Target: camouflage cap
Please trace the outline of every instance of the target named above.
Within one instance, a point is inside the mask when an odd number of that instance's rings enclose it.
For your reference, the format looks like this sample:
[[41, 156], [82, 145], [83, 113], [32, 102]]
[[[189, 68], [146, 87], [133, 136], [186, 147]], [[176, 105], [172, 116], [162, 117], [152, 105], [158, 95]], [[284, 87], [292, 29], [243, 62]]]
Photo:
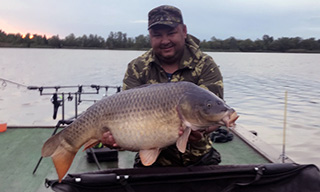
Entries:
[[166, 5], [162, 5], [151, 10], [148, 15], [148, 29], [149, 29], [156, 25], [166, 25], [171, 27], [175, 27], [179, 24], [183, 24], [183, 20], [181, 11], [177, 8], [173, 6]]

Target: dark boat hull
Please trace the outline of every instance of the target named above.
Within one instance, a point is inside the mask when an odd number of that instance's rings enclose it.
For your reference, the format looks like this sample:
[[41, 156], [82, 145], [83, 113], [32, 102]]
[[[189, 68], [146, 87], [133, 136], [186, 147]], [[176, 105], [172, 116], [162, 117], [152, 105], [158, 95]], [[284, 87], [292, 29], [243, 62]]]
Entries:
[[284, 191], [298, 191], [309, 192], [320, 191], [320, 173], [317, 167], [313, 165], [281, 164], [264, 164], [262, 165], [223, 165], [188, 167], [172, 168], [142, 168], [120, 169], [115, 169], [96, 172], [77, 174], [70, 174], [60, 183], [56, 180], [47, 180], [46, 184], [54, 190], [58, 192], [75, 191], [83, 192], [92, 191], [100, 192], [105, 191], [111, 192], [120, 191], [142, 192], [149, 191], [158, 192], [185, 191], [208, 191], [213, 192], [218, 191], [228, 192], [226, 191], [266, 192], [275, 191], [279, 192]]

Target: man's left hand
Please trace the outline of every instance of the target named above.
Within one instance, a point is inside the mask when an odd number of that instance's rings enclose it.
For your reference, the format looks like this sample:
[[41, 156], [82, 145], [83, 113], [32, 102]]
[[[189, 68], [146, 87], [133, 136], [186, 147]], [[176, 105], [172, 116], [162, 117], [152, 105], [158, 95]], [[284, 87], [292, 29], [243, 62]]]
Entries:
[[[211, 126], [206, 129], [202, 131], [191, 131], [188, 141], [190, 142], [194, 142], [198, 141], [202, 138], [204, 133], [210, 133], [216, 130], [221, 126], [219, 125], [213, 125], [215, 126]], [[180, 127], [179, 136], [181, 136], [182, 135], [184, 130], [183, 131], [183, 127]]]

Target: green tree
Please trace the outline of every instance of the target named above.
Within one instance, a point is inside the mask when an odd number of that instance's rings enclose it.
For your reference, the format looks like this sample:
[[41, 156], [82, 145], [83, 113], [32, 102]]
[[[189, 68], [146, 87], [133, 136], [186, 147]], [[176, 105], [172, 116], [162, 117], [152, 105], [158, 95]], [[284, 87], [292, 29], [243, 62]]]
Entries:
[[274, 41], [273, 37], [270, 37], [269, 35], [265, 35], [262, 37], [263, 45], [263, 50], [269, 50], [269, 48], [270, 44]]
[[209, 43], [205, 40], [204, 40], [200, 42], [200, 47], [203, 49], [210, 49], [210, 47]]
[[72, 32], [71, 34], [70, 34], [67, 36], [65, 38], [63, 42], [64, 46], [74, 47], [79, 46], [80, 46], [80, 45], [75, 36]]
[[105, 43], [104, 39], [101, 37], [96, 35], [90, 34], [88, 40], [87, 47], [91, 47], [100, 48], [104, 47]]
[[110, 33], [106, 41], [106, 47], [110, 49], [114, 49], [115, 47], [115, 36], [113, 32], [110, 32]]
[[308, 39], [302, 40], [300, 44], [301, 48], [303, 49], [310, 50], [314, 50], [319, 49], [319, 48], [318, 44], [319, 45], [315, 39], [316, 38], [310, 38]]
[[52, 37], [48, 39], [48, 45], [52, 47], [59, 48], [63, 47], [62, 46], [62, 41], [60, 40], [59, 35], [55, 35], [57, 36], [52, 36]]
[[139, 49], [150, 48], [150, 40], [149, 35], [145, 36], [144, 35], [140, 35], [135, 38], [135, 43], [134, 48]]
[[5, 42], [7, 35], [4, 31], [0, 30], [0, 42]]
[[255, 51], [260, 51], [265, 50], [264, 43], [264, 41], [259, 39], [258, 39], [253, 42], [253, 46]]
[[290, 48], [293, 49], [300, 49], [301, 48], [300, 45], [301, 47], [302, 38], [298, 37], [294, 37], [296, 38], [290, 38], [291, 43], [290, 43], [292, 47]]
[[240, 51], [246, 52], [251, 51], [255, 50], [254, 49], [254, 44], [252, 40], [248, 39], [244, 40], [239, 42], [239, 47]]
[[211, 41], [208, 42], [209, 44], [210, 49], [217, 50], [222, 49], [222, 40], [218, 39], [217, 38], [213, 36], [212, 38], [211, 36]]
[[236, 39], [233, 37], [231, 37], [229, 38], [224, 41], [227, 46], [229, 50], [234, 50], [232, 51], [236, 50], [240, 50], [238, 48], [238, 43]]

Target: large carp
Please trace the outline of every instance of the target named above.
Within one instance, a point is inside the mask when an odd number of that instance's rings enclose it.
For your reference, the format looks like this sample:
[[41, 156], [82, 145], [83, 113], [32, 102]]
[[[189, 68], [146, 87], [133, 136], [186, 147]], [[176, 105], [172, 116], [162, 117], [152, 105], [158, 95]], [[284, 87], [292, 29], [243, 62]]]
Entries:
[[[139, 152], [142, 163], [147, 166], [152, 164], [156, 161], [161, 149], [175, 143], [180, 152], [185, 152], [187, 142], [191, 130], [203, 130], [213, 125], [225, 125], [229, 127], [233, 125], [238, 116], [234, 110], [225, 104], [225, 102], [209, 91], [189, 82], [177, 82], [175, 83], [164, 83], [145, 86], [124, 91], [102, 99], [91, 106], [77, 119], [71, 124], [60, 132], [47, 140], [42, 149], [42, 156], [45, 157], [51, 156], [57, 172], [60, 181], [68, 170], [78, 150], [84, 145], [85, 149], [93, 146], [100, 141], [104, 132], [109, 131], [111, 132], [118, 146], [124, 149]], [[183, 134], [179, 137], [179, 129], [182, 126], [184, 130]]]

